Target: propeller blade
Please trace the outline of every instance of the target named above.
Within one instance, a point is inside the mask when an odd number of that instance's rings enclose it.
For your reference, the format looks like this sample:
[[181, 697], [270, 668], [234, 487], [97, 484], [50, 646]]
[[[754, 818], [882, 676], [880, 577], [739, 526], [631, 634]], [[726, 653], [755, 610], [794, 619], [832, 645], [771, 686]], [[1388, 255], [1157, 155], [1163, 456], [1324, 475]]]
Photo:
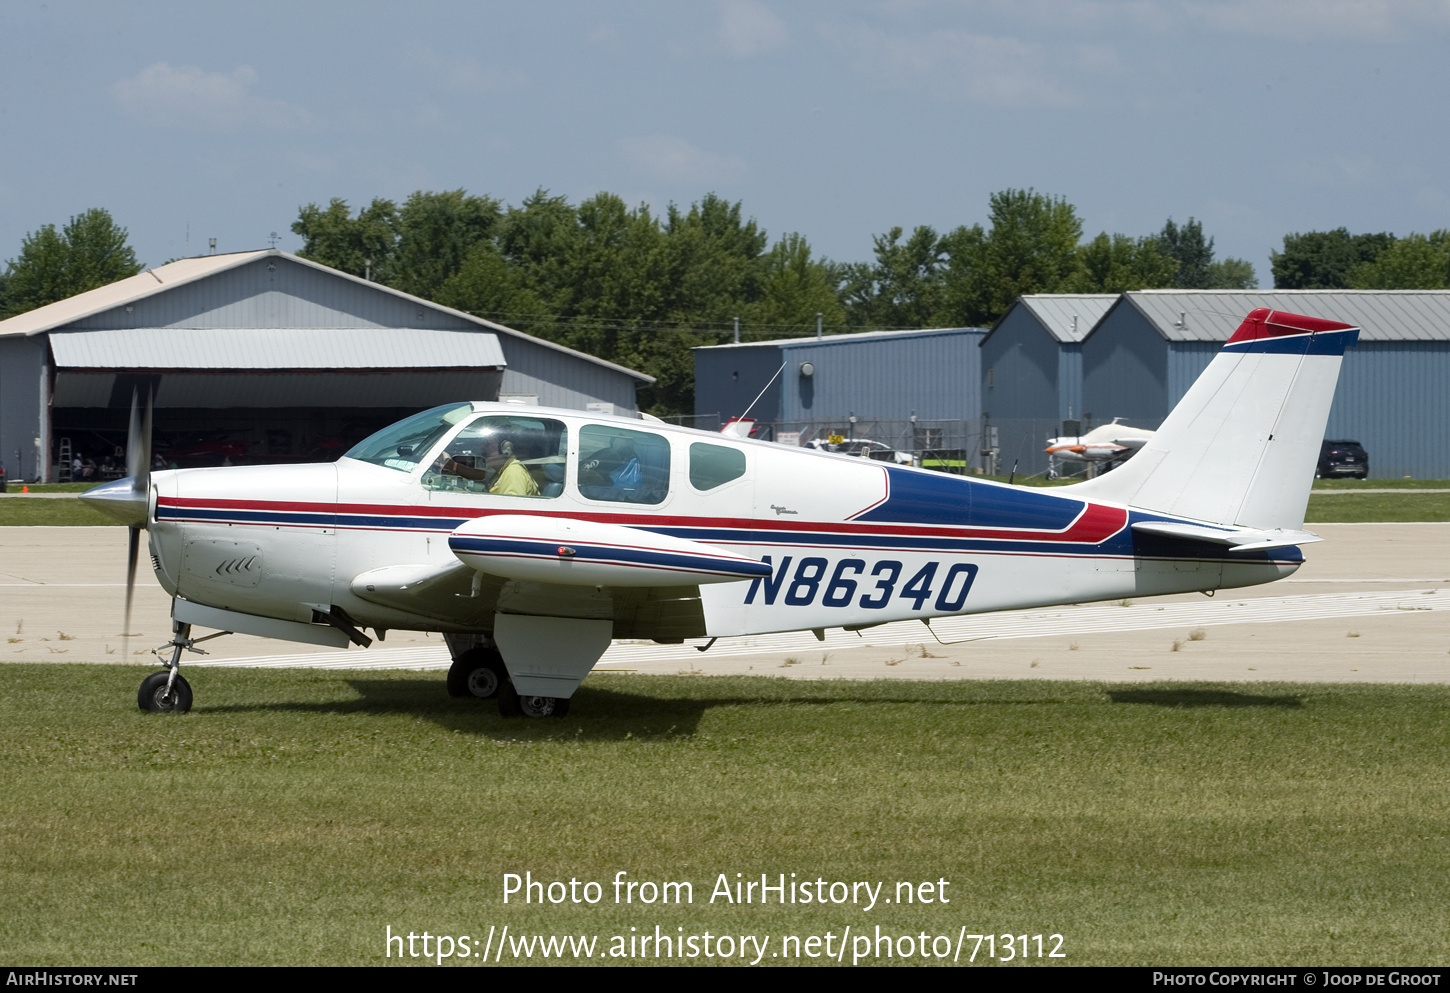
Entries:
[[149, 476], [151, 464], [151, 449], [154, 402], [153, 395], [149, 389], [143, 421], [139, 407], [139, 391], [133, 391], [133, 397], [127, 443], [127, 474], [133, 481], [133, 490], [140, 495], [149, 491]]
[[123, 657], [129, 661], [130, 657], [129, 646], [132, 606], [139, 550], [141, 528], [133, 525], [128, 527], [128, 547], [124, 622], [123, 635]]
[[145, 526], [145, 508], [149, 493], [154, 397], [149, 389], [143, 421], [139, 408], [139, 391], [134, 391], [127, 441], [127, 468], [131, 483], [132, 507], [139, 498], [142, 517], [140, 523], [128, 523], [128, 546], [123, 639], [123, 654], [129, 659], [129, 636], [141, 531]]

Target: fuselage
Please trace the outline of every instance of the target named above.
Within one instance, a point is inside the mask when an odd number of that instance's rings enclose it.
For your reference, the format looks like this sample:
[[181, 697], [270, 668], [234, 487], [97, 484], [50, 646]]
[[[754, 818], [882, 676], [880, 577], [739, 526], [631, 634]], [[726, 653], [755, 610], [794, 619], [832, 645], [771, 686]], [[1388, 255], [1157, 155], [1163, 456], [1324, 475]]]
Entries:
[[1178, 519], [1073, 497], [1073, 488], [1032, 489], [633, 420], [479, 402], [442, 409], [436, 431], [425, 421], [366, 441], [335, 463], [168, 471], [152, 474], [151, 549], [159, 582], [174, 596], [230, 611], [309, 624], [335, 607], [362, 627], [463, 632], [492, 630], [496, 613], [611, 619], [615, 637], [673, 639], [875, 624], [905, 619], [1258, 584], [1291, 574], [1302, 558], [1293, 546], [1245, 555], [1130, 530], [1133, 522]]

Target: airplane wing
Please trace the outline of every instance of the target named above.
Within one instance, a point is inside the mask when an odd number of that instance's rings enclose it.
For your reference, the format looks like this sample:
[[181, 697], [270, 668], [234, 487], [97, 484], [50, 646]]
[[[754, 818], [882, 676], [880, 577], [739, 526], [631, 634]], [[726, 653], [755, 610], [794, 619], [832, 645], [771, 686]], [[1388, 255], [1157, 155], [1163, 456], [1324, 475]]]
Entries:
[[500, 612], [613, 621], [616, 638], [642, 637], [666, 642], [704, 636], [705, 624], [698, 586], [619, 587], [599, 586], [582, 590], [580, 586], [512, 579], [486, 574], [460, 562], [444, 565], [395, 565], [360, 573], [348, 584], [351, 591], [361, 599], [439, 622], [439, 629], [476, 628]]

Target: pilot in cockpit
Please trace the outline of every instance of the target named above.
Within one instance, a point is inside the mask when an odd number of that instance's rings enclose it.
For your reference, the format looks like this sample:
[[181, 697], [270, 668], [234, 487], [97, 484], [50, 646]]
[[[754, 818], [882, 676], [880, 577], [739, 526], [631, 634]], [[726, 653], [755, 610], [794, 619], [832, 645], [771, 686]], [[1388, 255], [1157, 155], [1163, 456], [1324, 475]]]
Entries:
[[489, 493], [502, 495], [531, 496], [541, 495], [531, 474], [515, 455], [515, 443], [497, 430], [486, 428], [479, 433], [463, 432], [450, 447], [455, 451], [443, 453], [440, 471], [444, 474], [484, 483]]

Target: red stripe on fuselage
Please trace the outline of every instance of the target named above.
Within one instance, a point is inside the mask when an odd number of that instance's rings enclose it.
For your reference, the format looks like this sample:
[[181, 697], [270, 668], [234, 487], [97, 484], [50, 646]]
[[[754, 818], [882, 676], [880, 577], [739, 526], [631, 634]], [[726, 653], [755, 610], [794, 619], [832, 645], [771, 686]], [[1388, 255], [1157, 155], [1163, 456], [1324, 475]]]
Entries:
[[497, 508], [414, 506], [161, 497], [158, 504], [172, 509], [225, 510], [256, 512], [329, 514], [344, 516], [411, 517], [450, 519], [470, 519], [484, 516], [521, 515], [570, 519], [643, 528], [660, 527], [770, 531], [785, 535], [802, 532], [870, 535], [927, 536], [1096, 544], [1119, 532], [1127, 523], [1128, 514], [1125, 509], [1090, 503], [1066, 529], [1059, 531], [1020, 529], [908, 525], [739, 518], [698, 517], [543, 510], [533, 506], [508, 509]]

